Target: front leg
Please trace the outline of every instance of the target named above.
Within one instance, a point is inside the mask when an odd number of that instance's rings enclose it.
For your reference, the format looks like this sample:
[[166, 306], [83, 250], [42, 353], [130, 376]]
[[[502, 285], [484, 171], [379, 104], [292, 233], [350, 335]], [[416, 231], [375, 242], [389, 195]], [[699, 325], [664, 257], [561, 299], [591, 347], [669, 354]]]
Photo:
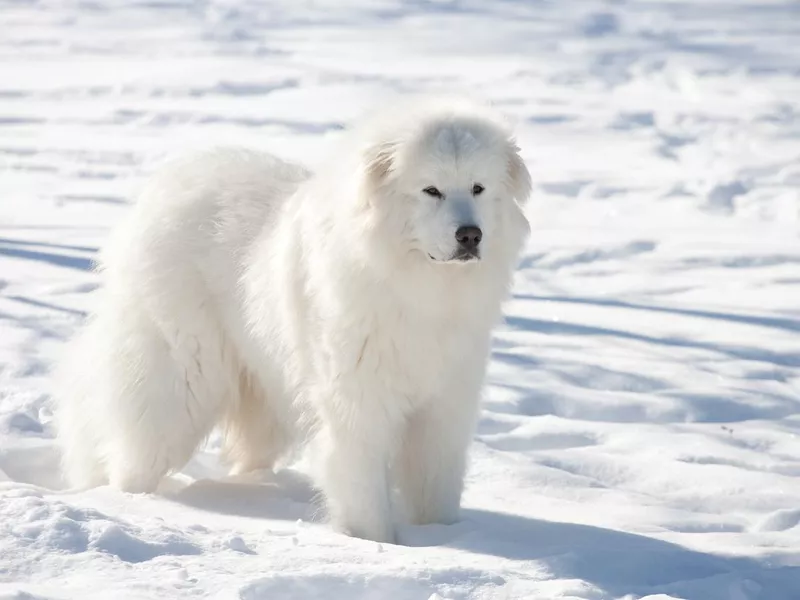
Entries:
[[400, 455], [396, 466], [399, 486], [411, 523], [419, 525], [433, 523], [451, 524], [458, 521], [463, 482], [467, 464], [468, 449], [473, 436], [475, 421], [478, 409], [477, 392], [473, 392], [475, 397], [470, 398], [460, 397], [461, 402], [446, 401], [429, 405], [416, 414], [408, 421]]
[[343, 420], [341, 411], [326, 411], [330, 416], [324, 416], [319, 440], [322, 452], [319, 479], [325, 498], [329, 515], [335, 527], [349, 535], [379, 542], [395, 543], [395, 531], [390, 496], [390, 489], [387, 471], [393, 448], [393, 441], [397, 436], [395, 429], [384, 421], [373, 418], [350, 407]]

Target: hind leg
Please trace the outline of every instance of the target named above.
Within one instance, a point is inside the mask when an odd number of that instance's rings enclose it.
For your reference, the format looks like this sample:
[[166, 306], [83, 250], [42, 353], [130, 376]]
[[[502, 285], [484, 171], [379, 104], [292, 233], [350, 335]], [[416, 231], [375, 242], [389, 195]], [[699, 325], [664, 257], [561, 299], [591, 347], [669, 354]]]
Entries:
[[247, 372], [242, 372], [239, 377], [239, 391], [237, 401], [228, 411], [223, 422], [223, 433], [224, 437], [223, 454], [225, 458], [231, 465], [231, 474], [239, 474], [264, 469], [272, 469], [276, 461], [284, 454], [291, 443], [290, 429], [277, 412], [275, 406], [270, 405], [261, 385]]
[[133, 492], [152, 491], [166, 473], [182, 468], [217, 421], [225, 406], [234, 402], [237, 395], [230, 352], [226, 352], [223, 336], [212, 317], [204, 311], [186, 311], [181, 319], [157, 326], [143, 327], [137, 331], [135, 360], [140, 360], [141, 373], [130, 367], [130, 358], [126, 359], [126, 365], [117, 365], [117, 371], [127, 383], [117, 397], [121, 402], [116, 411], [118, 418], [115, 438], [110, 441], [108, 459], [109, 478], [112, 485]]
[[58, 440], [61, 451], [61, 462], [63, 477], [71, 486], [80, 489], [86, 489], [108, 484], [108, 478], [104, 465], [98, 453], [98, 446], [89, 421], [81, 412], [82, 396], [74, 396], [74, 402], [75, 406], [67, 410], [63, 408], [56, 413], [57, 417]]
[[[67, 348], [68, 352], [60, 362], [55, 378], [56, 383], [54, 396], [56, 404], [54, 413], [58, 444], [61, 450], [61, 465], [64, 478], [73, 487], [84, 489], [108, 484], [108, 476], [101, 447], [103, 437], [102, 432], [107, 431], [108, 425], [102, 405], [98, 401], [98, 389], [102, 387], [103, 375], [107, 372], [102, 363], [106, 357], [99, 347], [100, 325], [93, 323], [80, 334]], [[86, 365], [93, 365], [93, 370]]]
[[[88, 357], [94, 361], [81, 365], [85, 378], [91, 381], [79, 398], [66, 398], [62, 408], [65, 412], [60, 435], [65, 442], [65, 469], [77, 483], [92, 484], [106, 480], [115, 487], [130, 492], [152, 492], [166, 473], [179, 469], [187, 462], [196, 447], [214, 425], [225, 403], [235, 393], [221, 333], [210, 315], [200, 310], [185, 310], [180, 317], [158, 325], [144, 311], [128, 307], [92, 324]], [[92, 444], [91, 453], [83, 452], [72, 442], [84, 433], [88, 433], [87, 444]], [[88, 475], [103, 472], [103, 477]]]

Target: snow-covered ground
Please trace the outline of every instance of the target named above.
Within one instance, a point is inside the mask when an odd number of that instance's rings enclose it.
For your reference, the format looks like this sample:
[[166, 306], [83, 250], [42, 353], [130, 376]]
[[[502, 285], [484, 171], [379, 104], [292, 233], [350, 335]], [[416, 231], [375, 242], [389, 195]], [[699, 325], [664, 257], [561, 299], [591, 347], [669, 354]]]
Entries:
[[[797, 2], [638, 0], [579, 1], [509, 0], [283, 0], [0, 0], [0, 599], [121, 599], [530, 600], [571, 599], [798, 600], [800, 595], [800, 8]], [[460, 90], [487, 96], [518, 121], [520, 145], [533, 173], [536, 191], [528, 212], [534, 229], [496, 340], [462, 519], [456, 526], [405, 529], [403, 546], [380, 545], [337, 535], [315, 518], [313, 491], [300, 468], [261, 478], [230, 480], [216, 460], [215, 439], [157, 496], [126, 495], [106, 488], [63, 494], [52, 438], [49, 371], [64, 342], [82, 322], [97, 283], [91, 260], [145, 177], [166, 153], [230, 142], [317, 160], [353, 116], [389, 91]]]

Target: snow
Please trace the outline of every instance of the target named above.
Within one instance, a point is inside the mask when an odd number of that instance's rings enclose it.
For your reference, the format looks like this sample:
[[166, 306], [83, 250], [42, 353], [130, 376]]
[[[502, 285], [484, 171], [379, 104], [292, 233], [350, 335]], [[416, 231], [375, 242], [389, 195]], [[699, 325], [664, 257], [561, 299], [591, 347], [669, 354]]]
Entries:
[[[797, 600], [800, 596], [800, 38], [800, 4], [787, 1], [576, 0], [572, 2], [448, 0], [236, 1], [140, 0], [0, 1], [0, 598], [20, 600], [200, 598], [368, 600], [634, 600]], [[270, 476], [228, 477], [217, 459], [216, 437], [154, 496], [134, 496], [103, 488], [77, 493], [63, 489], [52, 438], [50, 368], [92, 304], [93, 258], [144, 179], [167, 154], [214, 144], [243, 144], [314, 164], [353, 117], [391, 92], [462, 90], [486, 96], [514, 118], [536, 189], [528, 210], [533, 230], [494, 349], [460, 524], [404, 528], [398, 547], [347, 538], [325, 526], [303, 464]]]

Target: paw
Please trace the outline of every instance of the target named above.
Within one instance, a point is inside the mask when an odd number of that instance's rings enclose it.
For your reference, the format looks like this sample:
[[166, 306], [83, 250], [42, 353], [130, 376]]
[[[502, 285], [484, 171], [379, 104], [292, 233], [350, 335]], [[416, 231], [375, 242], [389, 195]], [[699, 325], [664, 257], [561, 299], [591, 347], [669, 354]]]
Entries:
[[426, 507], [418, 512], [411, 520], [413, 525], [430, 525], [434, 524], [447, 525], [452, 525], [460, 522], [460, 508], [457, 504], [456, 506], [450, 506]]
[[342, 533], [348, 536], [380, 543], [397, 544], [397, 535], [394, 526], [387, 526], [374, 524], [370, 525], [362, 524], [336, 522], [335, 528]]

